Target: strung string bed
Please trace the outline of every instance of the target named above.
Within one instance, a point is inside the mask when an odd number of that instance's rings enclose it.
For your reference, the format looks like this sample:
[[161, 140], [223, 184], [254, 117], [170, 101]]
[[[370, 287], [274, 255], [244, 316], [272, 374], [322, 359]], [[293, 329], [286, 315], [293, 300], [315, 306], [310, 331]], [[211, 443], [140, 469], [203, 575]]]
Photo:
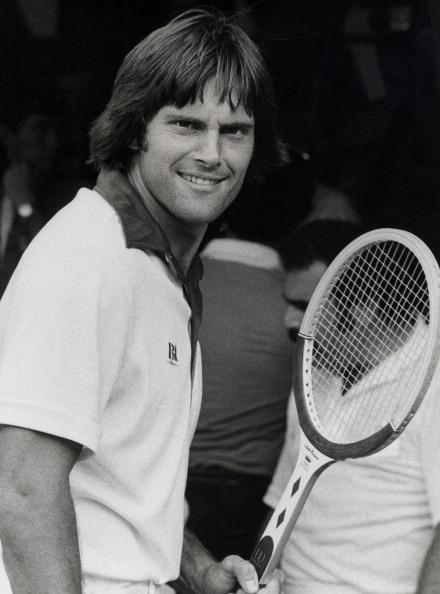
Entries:
[[326, 438], [336, 443], [349, 443], [367, 437], [388, 423], [404, 416], [412, 406], [422, 373], [422, 362], [429, 335], [429, 296], [426, 276], [418, 260], [411, 250], [397, 241], [382, 241], [364, 248], [347, 262], [322, 299], [314, 321], [314, 337], [311, 373], [312, 391], [307, 405], [314, 424]]

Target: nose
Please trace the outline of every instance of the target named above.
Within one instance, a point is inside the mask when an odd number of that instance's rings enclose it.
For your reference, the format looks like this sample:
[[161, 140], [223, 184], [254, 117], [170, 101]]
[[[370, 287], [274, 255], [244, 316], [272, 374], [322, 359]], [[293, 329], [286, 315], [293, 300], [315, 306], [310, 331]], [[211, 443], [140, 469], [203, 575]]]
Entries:
[[304, 315], [303, 311], [293, 305], [288, 305], [284, 318], [284, 325], [287, 330], [291, 330], [292, 329], [297, 332], [301, 325], [302, 320]]
[[221, 162], [221, 140], [218, 131], [210, 130], [203, 134], [197, 147], [196, 156], [196, 160], [203, 164], [212, 168], [218, 166]]

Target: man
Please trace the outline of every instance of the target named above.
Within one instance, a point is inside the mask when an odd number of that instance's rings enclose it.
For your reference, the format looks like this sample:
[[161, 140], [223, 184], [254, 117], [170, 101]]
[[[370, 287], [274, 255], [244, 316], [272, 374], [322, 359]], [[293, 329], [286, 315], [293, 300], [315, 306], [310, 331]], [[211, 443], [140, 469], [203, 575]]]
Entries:
[[284, 282], [283, 295], [287, 306], [285, 310], [284, 325], [288, 332], [291, 340], [295, 341], [301, 324], [304, 313], [315, 288], [328, 266], [340, 251], [354, 239], [362, 233], [362, 228], [360, 224], [344, 220], [330, 219], [318, 219], [308, 221], [283, 239], [280, 243], [279, 248], [282, 261], [287, 273]]
[[[314, 485], [284, 550], [281, 566], [285, 573], [285, 590], [287, 594], [298, 592], [302, 594], [357, 594], [361, 592], [367, 594], [399, 593], [406, 594], [434, 594], [440, 590], [440, 539], [438, 525], [440, 514], [440, 490], [438, 457], [440, 413], [434, 398], [436, 390], [430, 390], [417, 414], [397, 441], [380, 452], [365, 458], [340, 462], [327, 469]], [[304, 226], [295, 238], [295, 246], [308, 245], [301, 253], [315, 254], [314, 261], [298, 259], [298, 250], [293, 256], [293, 245], [282, 250], [289, 273], [285, 288], [285, 296], [290, 306], [285, 322], [297, 335], [301, 314], [294, 316], [291, 308], [299, 305], [301, 310], [332, 257], [341, 249], [339, 223], [332, 223], [333, 230], [323, 221], [314, 223], [315, 229]], [[271, 486], [265, 498], [266, 503], [274, 507], [293, 469], [297, 452], [298, 424], [295, 404], [291, 398], [285, 445]], [[368, 380], [370, 371], [366, 370], [354, 386], [359, 391]], [[423, 322], [417, 321], [411, 336], [423, 331]], [[350, 385], [341, 406], [350, 406]], [[399, 351], [391, 354], [389, 358], [402, 356], [407, 344]], [[302, 289], [294, 290], [296, 276]], [[387, 385], [380, 385], [377, 389], [387, 389]], [[337, 250], [329, 249], [332, 244]]]
[[[84, 189], [48, 223], [24, 255], [6, 291], [0, 307], [0, 479], [0, 532], [7, 571], [14, 593], [92, 594], [116, 592], [149, 593], [178, 576], [181, 557], [183, 574], [194, 592], [230, 593], [238, 583], [248, 593], [258, 589], [254, 567], [234, 555], [217, 563], [189, 532], [183, 541], [184, 490], [189, 446], [198, 415], [201, 387], [200, 364], [197, 339], [201, 307], [198, 283], [200, 268], [196, 253], [207, 226], [235, 199], [248, 169], [263, 170], [280, 162], [281, 156], [273, 125], [271, 82], [257, 48], [239, 27], [215, 12], [190, 11], [152, 33], [129, 53], [118, 72], [110, 101], [91, 130], [91, 160], [100, 171], [94, 191]], [[275, 593], [279, 590], [280, 575], [275, 575], [268, 587]]]
[[186, 494], [190, 509], [188, 525], [218, 559], [231, 552], [248, 559], [255, 545], [260, 525], [268, 511], [262, 499], [269, 484], [282, 447], [286, 418], [286, 409], [291, 383], [292, 347], [283, 327], [284, 302], [282, 296], [284, 272], [274, 244], [299, 224], [309, 214], [314, 186], [311, 169], [301, 153], [292, 153], [290, 162], [258, 184], [245, 183], [237, 199], [226, 212], [221, 235], [209, 242], [202, 254], [204, 274], [201, 284], [204, 308], [200, 339], [203, 356], [203, 399], [200, 417], [191, 446]]

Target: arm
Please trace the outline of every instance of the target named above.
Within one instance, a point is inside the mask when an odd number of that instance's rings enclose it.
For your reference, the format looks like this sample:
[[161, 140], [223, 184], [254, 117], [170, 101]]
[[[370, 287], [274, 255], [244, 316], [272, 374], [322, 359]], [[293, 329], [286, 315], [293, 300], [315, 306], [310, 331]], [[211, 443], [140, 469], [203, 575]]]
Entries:
[[421, 572], [418, 585], [417, 594], [437, 594], [440, 590], [440, 525], [437, 525], [434, 531], [433, 539], [426, 555], [424, 563]]
[[[250, 594], [258, 592], [258, 580], [256, 572], [252, 564], [235, 555], [230, 555], [218, 563], [203, 546], [194, 534], [186, 529], [185, 531], [181, 565], [182, 574], [193, 592], [197, 594], [227, 594], [236, 590]], [[280, 571], [276, 570], [273, 576], [266, 586], [264, 591], [268, 594], [280, 594], [282, 575]]]
[[5, 566], [14, 594], [58, 592], [56, 594], [81, 594], [81, 574], [75, 515], [69, 484], [69, 474], [80, 452], [78, 444], [52, 436], [16, 427], [2, 426], [0, 430], [0, 536], [2, 543]]

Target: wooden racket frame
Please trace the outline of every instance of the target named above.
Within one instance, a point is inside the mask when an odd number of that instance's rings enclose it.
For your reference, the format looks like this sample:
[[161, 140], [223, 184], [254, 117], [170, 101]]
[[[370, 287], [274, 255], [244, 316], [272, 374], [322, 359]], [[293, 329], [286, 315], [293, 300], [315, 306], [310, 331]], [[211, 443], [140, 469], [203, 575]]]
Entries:
[[[310, 492], [319, 475], [329, 466], [339, 460], [367, 456], [384, 448], [400, 435], [418, 409], [431, 383], [440, 353], [439, 305], [440, 301], [440, 270], [434, 256], [424, 242], [411, 233], [399, 229], [383, 228], [366, 233], [356, 239], [340, 252], [327, 269], [314, 291], [300, 328], [293, 367], [300, 372], [294, 374], [294, 390], [299, 422], [302, 430], [300, 449], [297, 463], [288, 483], [253, 552], [250, 560], [256, 569], [261, 584], [265, 584], [278, 563], [283, 549]], [[311, 398], [311, 359], [314, 336], [315, 309], [330, 290], [335, 275], [340, 275], [341, 268], [368, 246], [387, 241], [395, 241], [407, 247], [418, 259], [425, 275], [428, 287], [430, 320], [427, 346], [424, 353], [423, 366], [419, 374], [420, 378], [414, 389], [418, 394], [403, 413], [369, 437], [356, 442], [342, 444], [333, 442], [323, 437], [314, 424], [308, 403]]]
[[[368, 232], [357, 238], [342, 250], [329, 266], [315, 289], [301, 324], [295, 354], [294, 369], [302, 372], [293, 374], [294, 391], [299, 420], [302, 430], [313, 445], [326, 455], [337, 460], [366, 456], [381, 450], [394, 440], [404, 429], [418, 409], [430, 385], [439, 356], [440, 346], [439, 314], [440, 292], [440, 270], [434, 256], [426, 244], [413, 234], [399, 229], [384, 228]], [[415, 254], [424, 272], [428, 287], [430, 320], [428, 342], [424, 355], [419, 382], [414, 388], [417, 396], [408, 409], [395, 419], [367, 438], [353, 443], [339, 444], [326, 439], [315, 427], [308, 403], [312, 392], [311, 377], [311, 356], [314, 340], [316, 308], [331, 289], [334, 277], [363, 250], [369, 246], [388, 241], [399, 242]]]

